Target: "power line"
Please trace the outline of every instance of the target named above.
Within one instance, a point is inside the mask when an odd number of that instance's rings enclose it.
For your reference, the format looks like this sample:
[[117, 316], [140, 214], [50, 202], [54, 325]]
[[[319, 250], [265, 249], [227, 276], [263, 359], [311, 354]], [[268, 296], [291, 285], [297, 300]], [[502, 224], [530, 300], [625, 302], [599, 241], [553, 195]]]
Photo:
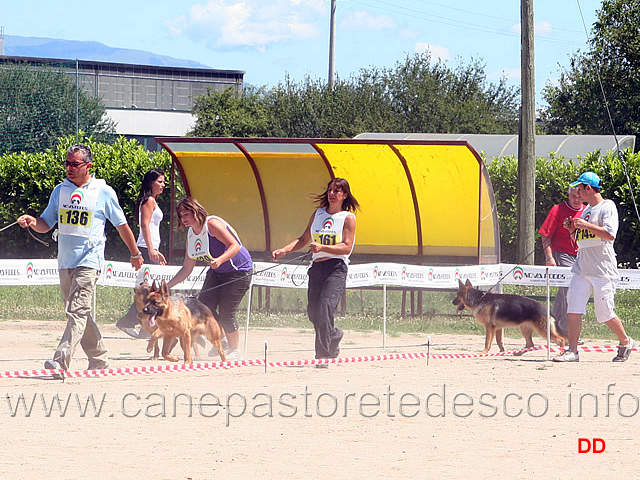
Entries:
[[[475, 23], [463, 21], [458, 18], [454, 18], [427, 13], [423, 11], [410, 8], [379, 0], [370, 0], [370, 2], [355, 0], [350, 0], [350, 3], [360, 4], [367, 7], [392, 13], [441, 25], [445, 25], [464, 30], [476, 31], [503, 36], [512, 37], [519, 37], [519, 32], [513, 32], [508, 30], [514, 25], [518, 25], [519, 21], [490, 16], [453, 7], [445, 7], [442, 5], [424, 1], [421, 3], [427, 3], [473, 15], [478, 16], [495, 19], [509, 23], [510, 27], [498, 28], [489, 27]], [[580, 46], [584, 45], [582, 41], [551, 38], [540, 35], [536, 35], [535, 40], [548, 43]], [[558, 28], [553, 29], [572, 33], [582, 33], [577, 31]], [[371, 4], [371, 1], [387, 6], [388, 7]]]

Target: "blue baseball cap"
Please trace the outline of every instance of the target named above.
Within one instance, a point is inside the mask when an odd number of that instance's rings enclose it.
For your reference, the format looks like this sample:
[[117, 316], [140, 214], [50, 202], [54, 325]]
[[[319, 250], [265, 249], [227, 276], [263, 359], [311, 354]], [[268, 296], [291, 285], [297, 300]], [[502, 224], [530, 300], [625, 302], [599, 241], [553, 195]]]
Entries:
[[580, 176], [578, 180], [570, 184], [571, 187], [575, 187], [581, 184], [588, 185], [595, 188], [602, 188], [602, 182], [600, 178], [596, 173], [592, 172], [585, 172]]

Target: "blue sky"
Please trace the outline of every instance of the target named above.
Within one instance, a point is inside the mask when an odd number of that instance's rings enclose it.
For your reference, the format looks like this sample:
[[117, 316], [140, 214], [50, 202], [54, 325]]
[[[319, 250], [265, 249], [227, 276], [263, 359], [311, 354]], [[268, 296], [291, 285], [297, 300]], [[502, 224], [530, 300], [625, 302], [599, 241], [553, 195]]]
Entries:
[[[132, 0], [115, 0], [92, 2], [84, 0], [0, 0], [0, 23], [6, 35], [100, 42], [112, 47], [139, 49], [183, 59], [194, 60], [213, 68], [244, 70], [246, 83], [273, 86], [284, 80], [287, 74], [295, 81], [301, 81], [305, 75], [326, 80], [328, 75], [330, 0], [177, 0], [168, 1]], [[335, 72], [344, 79], [362, 69], [392, 67], [408, 55], [429, 49], [433, 57], [445, 60], [452, 67], [475, 59], [483, 61], [489, 81], [496, 81], [505, 74], [511, 84], [520, 85], [520, 2], [516, 0], [432, 0], [337, 0], [336, 16]], [[546, 83], [559, 77], [560, 66], [568, 67], [571, 53], [588, 48], [583, 19], [589, 33], [601, 0], [534, 0], [536, 92], [540, 92]]]

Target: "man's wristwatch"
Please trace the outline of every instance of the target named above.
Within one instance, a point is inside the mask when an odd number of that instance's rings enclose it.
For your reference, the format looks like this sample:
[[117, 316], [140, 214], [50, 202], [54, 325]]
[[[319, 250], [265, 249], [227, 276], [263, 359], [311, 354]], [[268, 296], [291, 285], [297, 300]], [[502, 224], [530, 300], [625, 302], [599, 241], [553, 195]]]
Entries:
[[135, 259], [142, 258], [142, 252], [140, 251], [137, 253], [139, 254], [133, 255], [130, 256], [131, 259]]

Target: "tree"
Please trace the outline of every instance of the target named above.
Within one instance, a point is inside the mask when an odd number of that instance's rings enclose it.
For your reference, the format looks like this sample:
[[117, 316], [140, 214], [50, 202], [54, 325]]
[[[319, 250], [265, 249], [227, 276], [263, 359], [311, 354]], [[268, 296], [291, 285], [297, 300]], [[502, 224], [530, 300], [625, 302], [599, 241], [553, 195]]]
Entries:
[[429, 54], [418, 54], [398, 63], [395, 68], [363, 70], [347, 79], [337, 79], [332, 89], [323, 81], [307, 77], [298, 84], [288, 77], [274, 88], [246, 89], [243, 96], [236, 97], [233, 91], [219, 92], [211, 91], [206, 95], [197, 99], [194, 114], [197, 118], [196, 126], [191, 133], [197, 136], [262, 136], [283, 137], [350, 138], [365, 132], [494, 133], [515, 133], [517, 129], [518, 107], [518, 90], [513, 87], [507, 87], [504, 78], [497, 84], [488, 83], [482, 65], [476, 61], [452, 70], [442, 62], [432, 64]]
[[77, 134], [76, 121], [76, 101], [77, 99], [78, 128], [95, 137], [101, 139], [114, 131], [113, 123], [104, 117], [105, 109], [100, 99], [89, 95], [81, 89], [76, 93], [75, 83], [69, 75], [60, 69], [49, 66], [35, 66], [23, 63], [4, 63], [0, 68], [0, 153], [27, 152], [41, 152], [54, 147], [59, 137]]
[[365, 131], [385, 131], [392, 113], [385, 86], [381, 82], [380, 77], [364, 71], [357, 77], [353, 77], [346, 80], [336, 78], [332, 89], [325, 82], [307, 77], [299, 84], [294, 83], [287, 77], [285, 82], [272, 89], [265, 99], [276, 128], [273, 136], [320, 138], [350, 138]]
[[207, 94], [197, 97], [194, 102], [193, 113], [196, 117], [196, 123], [189, 135], [199, 137], [234, 137], [269, 136], [272, 131], [272, 123], [263, 98], [264, 90], [251, 87], [246, 87], [242, 95], [235, 95], [235, 89], [230, 88], [220, 92], [209, 88]]
[[604, 0], [593, 28], [589, 51], [585, 53], [578, 51], [571, 59], [569, 69], [561, 72], [558, 85], [546, 85], [542, 95], [549, 105], [542, 113], [546, 132], [552, 134], [611, 134], [612, 126], [607, 113], [606, 105], [608, 104], [615, 134], [637, 134], [640, 130], [640, 39], [637, 26], [640, 22], [640, 0]]
[[467, 65], [461, 65], [452, 71], [442, 60], [432, 64], [429, 54], [417, 54], [412, 57], [407, 57], [403, 63], [397, 63], [394, 69], [385, 70], [386, 81], [393, 107], [396, 124], [393, 131], [406, 132], [493, 134], [516, 133], [518, 124], [518, 90], [514, 87], [507, 87], [505, 78], [501, 79], [498, 84], [487, 83], [484, 67], [479, 61], [473, 61]]

